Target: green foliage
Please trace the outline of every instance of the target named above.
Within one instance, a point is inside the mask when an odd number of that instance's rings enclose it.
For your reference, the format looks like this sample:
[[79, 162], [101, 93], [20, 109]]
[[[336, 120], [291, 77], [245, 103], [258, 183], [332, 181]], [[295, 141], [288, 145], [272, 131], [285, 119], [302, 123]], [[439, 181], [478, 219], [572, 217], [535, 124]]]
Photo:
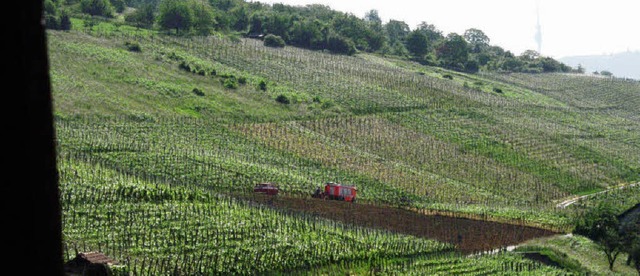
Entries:
[[217, 23], [214, 17], [214, 11], [207, 1], [203, 1], [190, 0], [188, 3], [193, 14], [193, 22], [191, 26], [195, 30], [197, 35], [208, 35], [212, 32], [213, 28]]
[[600, 71], [600, 74], [604, 76], [611, 77], [614, 75], [609, 71], [605, 70], [601, 70], [603, 71]]
[[133, 24], [138, 27], [145, 28], [152, 28], [155, 21], [156, 20], [154, 12], [156, 7], [149, 3], [142, 5], [132, 12], [125, 15], [125, 21], [129, 23]]
[[193, 25], [195, 20], [193, 11], [191, 7], [188, 2], [176, 0], [163, 0], [160, 4], [159, 9], [159, 13], [157, 19], [158, 24], [162, 29], [167, 30], [175, 29], [177, 34], [179, 34], [181, 30], [189, 30]]
[[452, 69], [459, 71], [463, 71], [468, 60], [469, 54], [468, 44], [463, 37], [454, 33], [452, 33], [447, 36], [446, 42], [445, 40], [437, 49], [437, 53], [438, 59], [443, 66], [447, 68]]
[[469, 44], [472, 53], [479, 53], [485, 51], [489, 47], [490, 39], [484, 32], [478, 29], [473, 28], [465, 30], [463, 37]]
[[113, 16], [113, 6], [109, 0], [81, 0], [80, 2], [81, 12], [94, 16], [98, 16], [111, 17]]
[[306, 20], [298, 21], [294, 22], [293, 25], [290, 36], [290, 44], [296, 46], [311, 49], [320, 49], [324, 47], [324, 38], [322, 33], [323, 23], [318, 20], [304, 19]]
[[392, 44], [399, 42], [399, 43], [404, 44], [406, 38], [409, 34], [411, 30], [409, 26], [405, 22], [396, 20], [391, 20], [383, 26], [384, 27], [389, 39], [389, 42]]
[[56, 16], [58, 11], [58, 9], [55, 3], [51, 0], [45, 0], [43, 3], [43, 8], [45, 15], [49, 15]]
[[356, 50], [355, 45], [350, 39], [337, 35], [333, 35], [328, 38], [327, 45], [327, 49], [333, 52], [334, 53], [347, 55], [351, 55], [355, 54]]
[[71, 23], [69, 15], [66, 9], [59, 9], [57, 3], [50, 0], [44, 1], [44, 10], [45, 28], [53, 30], [71, 30]]
[[622, 252], [623, 248], [622, 238], [620, 234], [620, 224], [618, 220], [617, 215], [607, 203], [603, 203], [592, 209], [586, 212], [583, 216], [579, 218], [575, 228], [574, 233], [586, 236], [598, 244], [606, 256], [609, 262], [609, 269], [613, 271], [613, 266], [620, 252]]
[[112, 6], [115, 10], [115, 12], [119, 13], [123, 13], [125, 11], [126, 5], [125, 0], [109, 0]]
[[271, 34], [269, 34], [265, 36], [264, 41], [264, 46], [270, 47], [281, 48], [285, 47], [285, 41], [279, 36]]
[[224, 78], [223, 85], [226, 88], [230, 89], [234, 89], [238, 88], [238, 81], [235, 77], [231, 77], [229, 78]]
[[426, 36], [421, 31], [415, 30], [408, 35], [406, 44], [409, 51], [413, 56], [421, 60], [427, 54], [429, 50], [429, 42]]

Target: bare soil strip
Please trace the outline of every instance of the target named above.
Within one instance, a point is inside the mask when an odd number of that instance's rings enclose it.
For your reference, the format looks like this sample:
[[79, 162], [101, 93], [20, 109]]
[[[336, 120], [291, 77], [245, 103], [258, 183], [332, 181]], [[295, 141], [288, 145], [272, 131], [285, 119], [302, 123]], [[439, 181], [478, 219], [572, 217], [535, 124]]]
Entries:
[[390, 206], [374, 205], [308, 198], [290, 198], [279, 195], [277, 196], [253, 196], [246, 199], [283, 209], [302, 212], [355, 225], [379, 229], [431, 239], [454, 244], [461, 252], [469, 254], [488, 251], [518, 244], [531, 239], [558, 234], [548, 230], [502, 223], [433, 215], [424, 215], [411, 211]]

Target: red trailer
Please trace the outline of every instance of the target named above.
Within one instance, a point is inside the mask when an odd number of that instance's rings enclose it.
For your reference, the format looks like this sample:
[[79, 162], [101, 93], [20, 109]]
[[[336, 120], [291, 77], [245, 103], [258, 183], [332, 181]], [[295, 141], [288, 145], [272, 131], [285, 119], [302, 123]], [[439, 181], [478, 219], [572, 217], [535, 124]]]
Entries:
[[325, 183], [324, 190], [320, 190], [320, 188], [314, 193], [313, 198], [319, 198], [351, 202], [355, 202], [357, 192], [357, 188], [355, 186], [339, 184], [337, 183], [329, 182]]
[[272, 183], [259, 183], [254, 186], [254, 192], [269, 195], [277, 195], [279, 191], [279, 189], [276, 184]]

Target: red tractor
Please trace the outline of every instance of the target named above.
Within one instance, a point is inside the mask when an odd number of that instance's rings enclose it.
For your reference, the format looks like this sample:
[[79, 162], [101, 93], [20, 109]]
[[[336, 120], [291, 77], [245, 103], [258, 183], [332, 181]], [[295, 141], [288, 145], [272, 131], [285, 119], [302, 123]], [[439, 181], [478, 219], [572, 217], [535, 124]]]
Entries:
[[320, 186], [311, 197], [318, 198], [336, 200], [351, 202], [355, 202], [357, 192], [357, 188], [354, 186], [338, 184], [333, 182], [329, 182], [324, 185], [324, 190], [320, 190]]

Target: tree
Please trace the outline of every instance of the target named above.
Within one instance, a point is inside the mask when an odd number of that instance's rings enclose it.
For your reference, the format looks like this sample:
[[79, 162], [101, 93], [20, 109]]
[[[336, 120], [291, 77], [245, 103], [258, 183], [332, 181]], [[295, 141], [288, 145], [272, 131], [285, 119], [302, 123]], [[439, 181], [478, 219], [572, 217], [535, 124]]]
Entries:
[[114, 8], [117, 13], [122, 13], [125, 11], [126, 5], [124, 0], [110, 0], [110, 2]]
[[613, 209], [606, 203], [602, 203], [588, 211], [579, 219], [575, 228], [574, 233], [585, 236], [594, 241], [606, 256], [609, 263], [609, 268], [611, 271], [618, 256], [623, 250], [622, 236], [620, 232], [620, 228], [621, 226]]
[[384, 25], [384, 29], [386, 32], [389, 41], [392, 45], [396, 42], [400, 42], [404, 43], [405, 39], [411, 31], [409, 27], [405, 22], [396, 20], [391, 20], [386, 24]]
[[152, 26], [155, 20], [155, 5], [148, 3], [142, 5], [133, 12], [129, 14], [125, 15], [125, 21], [135, 24], [138, 27], [148, 28]]
[[426, 36], [422, 32], [415, 30], [410, 33], [407, 38], [406, 45], [407, 50], [415, 57], [419, 59], [423, 59], [426, 54], [428, 53], [429, 49], [429, 42]]
[[601, 75], [609, 77], [611, 77], [614, 75], [611, 72], [606, 70], [602, 70], [600, 73]]
[[372, 52], [378, 50], [382, 45], [382, 35], [373, 32], [363, 20], [351, 14], [342, 14], [334, 18], [331, 24], [336, 32], [338, 34], [353, 41], [357, 49], [359, 50]]
[[488, 47], [490, 42], [490, 40], [488, 36], [482, 31], [478, 29], [472, 28], [467, 30], [466, 30], [464, 34], [464, 39], [471, 45], [471, 49], [474, 53], [478, 53], [482, 51]]
[[206, 35], [210, 34], [213, 27], [216, 23], [214, 16], [213, 10], [209, 3], [205, 1], [200, 1], [192, 0], [188, 2], [192, 11], [193, 15], [192, 27], [196, 30], [198, 34], [202, 35]]
[[266, 20], [262, 22], [262, 27], [263, 33], [267, 33], [272, 34], [279, 36], [285, 40], [285, 41], [289, 41], [289, 29], [293, 26], [292, 19], [292, 15], [287, 13], [277, 12], [270, 12], [266, 14]]
[[322, 32], [322, 23], [318, 20], [314, 20], [307, 19], [303, 20], [294, 22], [292, 29], [290, 33], [290, 44], [305, 48], [316, 49], [321, 47], [323, 43], [324, 39]]
[[441, 31], [436, 28], [436, 26], [423, 21], [417, 26], [416, 30], [422, 33], [426, 36], [430, 43], [431, 44], [435, 44], [435, 42], [440, 40], [444, 40], [444, 37]]
[[59, 29], [62, 30], [70, 30], [71, 28], [71, 20], [69, 15], [67, 11], [65, 10], [61, 10], [60, 14], [60, 18]]
[[373, 9], [365, 13], [364, 20], [370, 24], [379, 25], [381, 26], [382, 22], [382, 21], [377, 10]]
[[539, 59], [539, 61], [542, 67], [543, 72], [559, 72], [563, 71], [562, 68], [562, 64], [554, 59], [550, 57], [543, 57]]
[[189, 5], [185, 1], [175, 0], [165, 0], [160, 3], [159, 10], [158, 23], [160, 27], [167, 30], [175, 29], [177, 34], [182, 30], [186, 30], [190, 29], [194, 21], [194, 17], [193, 12]]
[[113, 17], [113, 8], [109, 0], [83, 0], [80, 2], [81, 12], [89, 14], [93, 16], [98, 16]]
[[523, 59], [528, 61], [532, 61], [537, 59], [540, 58], [540, 54], [537, 51], [533, 50], [526, 50], [519, 56]]
[[468, 44], [463, 37], [455, 33], [452, 33], [448, 35], [446, 40], [438, 47], [437, 52], [438, 59], [440, 60], [441, 64], [448, 68], [456, 70], [464, 70], [466, 64], [468, 60], [469, 54]]

